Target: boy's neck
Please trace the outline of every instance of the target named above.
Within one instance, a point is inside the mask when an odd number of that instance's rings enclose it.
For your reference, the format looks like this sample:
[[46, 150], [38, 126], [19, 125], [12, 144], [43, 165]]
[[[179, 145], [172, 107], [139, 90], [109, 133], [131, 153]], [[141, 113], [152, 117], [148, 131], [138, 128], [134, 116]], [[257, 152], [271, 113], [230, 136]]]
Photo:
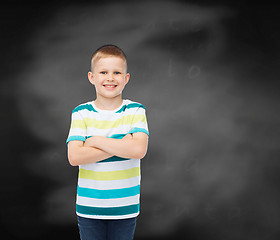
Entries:
[[110, 99], [99, 97], [98, 96], [94, 102], [95, 106], [101, 110], [114, 110], [118, 108], [122, 105], [123, 101], [123, 99], [121, 97], [113, 99], [110, 98]]

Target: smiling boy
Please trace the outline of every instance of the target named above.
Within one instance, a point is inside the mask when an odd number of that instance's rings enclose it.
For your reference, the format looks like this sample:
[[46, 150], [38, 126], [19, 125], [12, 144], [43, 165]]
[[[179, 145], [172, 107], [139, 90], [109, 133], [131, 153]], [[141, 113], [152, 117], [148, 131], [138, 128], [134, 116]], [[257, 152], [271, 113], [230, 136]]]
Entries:
[[131, 76], [127, 71], [127, 62], [125, 54], [119, 47], [112, 45], [105, 45], [95, 51], [91, 61], [91, 70], [88, 74], [89, 82], [94, 85], [96, 92], [96, 100], [78, 105], [72, 112], [72, 122], [67, 140], [69, 161], [72, 166], [79, 166], [79, 174], [77, 191], [76, 210], [81, 239], [115, 239], [128, 240], [133, 239], [136, 223], [136, 218], [139, 214], [140, 194], [140, 159], [144, 157], [147, 151], [149, 135], [144, 105], [122, 98], [122, 93]]

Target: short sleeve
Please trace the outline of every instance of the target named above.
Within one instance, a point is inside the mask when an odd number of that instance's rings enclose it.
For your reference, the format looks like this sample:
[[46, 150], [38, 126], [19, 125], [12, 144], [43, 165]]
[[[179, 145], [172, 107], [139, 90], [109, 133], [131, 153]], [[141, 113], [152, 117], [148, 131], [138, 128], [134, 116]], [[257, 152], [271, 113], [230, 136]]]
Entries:
[[76, 140], [80, 141], [84, 141], [86, 140], [86, 136], [87, 128], [86, 124], [82, 116], [79, 111], [75, 111], [75, 108], [72, 112], [71, 120], [71, 124], [70, 129], [66, 142], [68, 145], [68, 142]]
[[149, 132], [148, 127], [146, 113], [145, 107], [142, 105], [139, 107], [138, 107], [133, 117], [130, 130], [129, 133], [145, 132], [149, 137]]

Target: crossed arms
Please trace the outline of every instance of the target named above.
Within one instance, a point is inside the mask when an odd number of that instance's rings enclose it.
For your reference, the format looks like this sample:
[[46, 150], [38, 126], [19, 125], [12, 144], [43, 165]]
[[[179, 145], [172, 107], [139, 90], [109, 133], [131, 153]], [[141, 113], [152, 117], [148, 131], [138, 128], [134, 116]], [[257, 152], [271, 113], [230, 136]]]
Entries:
[[114, 156], [125, 158], [135, 158], [139, 159], [143, 158], [146, 154], [148, 145], [148, 134], [141, 132], [131, 134], [127, 134], [124, 138], [120, 139], [116, 139], [99, 136], [88, 138], [85, 142], [81, 141], [70, 141], [68, 144], [68, 158], [69, 162], [72, 166], [76, 166], [100, 161], [108, 158]]

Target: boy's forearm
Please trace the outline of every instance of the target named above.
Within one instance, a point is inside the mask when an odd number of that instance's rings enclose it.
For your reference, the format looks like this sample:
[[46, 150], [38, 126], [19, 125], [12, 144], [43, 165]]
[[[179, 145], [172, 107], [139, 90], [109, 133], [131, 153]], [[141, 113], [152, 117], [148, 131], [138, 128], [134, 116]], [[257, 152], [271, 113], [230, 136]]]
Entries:
[[[68, 157], [69, 161], [72, 166], [76, 166], [86, 164], [97, 162], [112, 157], [113, 155], [104, 151], [100, 149], [95, 148], [86, 146], [83, 144], [82, 144], [77, 146], [78, 145], [69, 146], [68, 149]], [[72, 142], [67, 143], [70, 145], [71, 143]]]
[[122, 139], [118, 139], [108, 138], [100, 136], [98, 136], [88, 139], [90, 141], [89, 145], [93, 147], [95, 147], [113, 155], [124, 158], [133, 158], [140, 159], [144, 157], [146, 153], [147, 149], [147, 144], [144, 142], [139, 140], [139, 139], [131, 137], [128, 138], [126, 137]]

